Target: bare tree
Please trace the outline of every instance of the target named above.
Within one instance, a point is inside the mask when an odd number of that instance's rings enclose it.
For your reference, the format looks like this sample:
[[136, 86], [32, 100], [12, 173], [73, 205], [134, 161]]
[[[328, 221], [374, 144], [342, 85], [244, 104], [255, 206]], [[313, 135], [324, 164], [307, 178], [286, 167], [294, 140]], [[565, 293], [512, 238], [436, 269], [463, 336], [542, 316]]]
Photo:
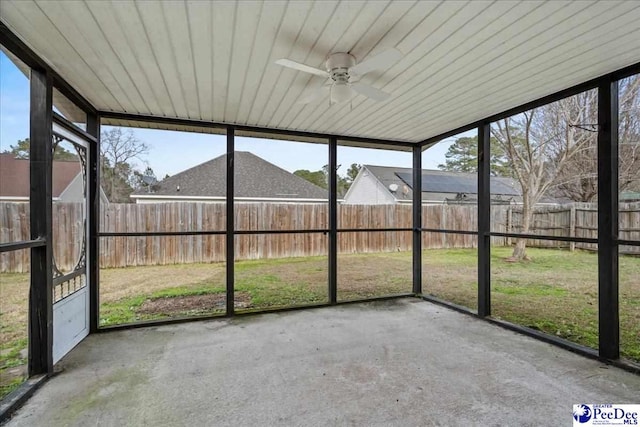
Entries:
[[[590, 91], [496, 122], [490, 130], [504, 152], [512, 168], [514, 177], [518, 180], [522, 193], [522, 234], [531, 232], [534, 207], [557, 181], [561, 173], [568, 164], [581, 153], [589, 149], [595, 134], [585, 126], [593, 123], [591, 119], [593, 112], [593, 98], [597, 96], [597, 91]], [[511, 259], [515, 261], [526, 259], [526, 241], [518, 238]]]
[[131, 130], [124, 130], [118, 127], [114, 127], [102, 133], [100, 142], [101, 148], [101, 166], [102, 182], [103, 188], [109, 200], [113, 202], [125, 203], [130, 201], [129, 196], [134, 189], [136, 176], [133, 162], [141, 156], [149, 152], [149, 148], [147, 144], [137, 139]]
[[[619, 93], [619, 190], [636, 189], [640, 180], [640, 76], [636, 75], [620, 82]], [[570, 161], [566, 163], [563, 169], [559, 171], [559, 175], [552, 191], [554, 195], [578, 202], [594, 202], [597, 197], [597, 127], [586, 125], [586, 129], [594, 130], [589, 144], [575, 154]], [[589, 115], [588, 120], [591, 125], [597, 123], [597, 98], [593, 97], [584, 100], [593, 103], [588, 108]]]
[[640, 191], [640, 73], [628, 78], [621, 80], [619, 84], [619, 130], [619, 191], [629, 190]]

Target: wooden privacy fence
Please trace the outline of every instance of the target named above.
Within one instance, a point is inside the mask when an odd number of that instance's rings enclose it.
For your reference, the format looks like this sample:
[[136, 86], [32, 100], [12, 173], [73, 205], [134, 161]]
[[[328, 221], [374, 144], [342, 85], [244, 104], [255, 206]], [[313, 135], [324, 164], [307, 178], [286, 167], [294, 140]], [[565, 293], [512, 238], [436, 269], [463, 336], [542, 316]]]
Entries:
[[[327, 255], [328, 241], [326, 233], [307, 233], [303, 231], [328, 228], [328, 207], [324, 204], [238, 203], [235, 208], [235, 228], [242, 231], [269, 230], [301, 230], [294, 234], [243, 234], [235, 236], [235, 255], [237, 260]], [[225, 261], [225, 235], [193, 235], [189, 236], [101, 237], [100, 242], [100, 265], [105, 268], [132, 266]], [[121, 233], [134, 232], [166, 232], [223, 231], [226, 223], [226, 207], [224, 203], [160, 203], [156, 204], [112, 204], [103, 206], [101, 213], [101, 231]], [[595, 205], [585, 204], [537, 207], [534, 216], [532, 234], [572, 237], [597, 237], [597, 211]], [[74, 266], [82, 247], [81, 240], [84, 225], [82, 205], [75, 203], [55, 203], [53, 207], [54, 254], [58, 267], [67, 271]], [[343, 229], [384, 228], [411, 228], [412, 209], [410, 205], [340, 205], [338, 209], [338, 228]], [[338, 249], [340, 253], [359, 253], [405, 251], [412, 248], [412, 236], [410, 231], [394, 232], [339, 232]], [[473, 231], [477, 230], [477, 205], [424, 205], [423, 210], [423, 228]], [[1, 202], [0, 207], [0, 241], [5, 242], [29, 239], [29, 204]], [[423, 232], [424, 249], [449, 248], [473, 248], [477, 246], [477, 236], [470, 235]], [[521, 232], [521, 207], [497, 205], [492, 207], [492, 232]], [[640, 241], [640, 203], [620, 205], [620, 238]], [[29, 268], [29, 250], [0, 254], [0, 272], [26, 272]], [[528, 246], [595, 249], [595, 245], [539, 240], [529, 240]], [[509, 245], [513, 243], [511, 238], [493, 237], [493, 245]]]
[[[57, 266], [64, 272], [72, 271], [78, 261], [83, 249], [82, 245], [84, 228], [84, 211], [82, 203], [54, 203], [52, 213], [53, 245], [53, 251]], [[29, 210], [29, 203], [0, 202], [0, 242], [16, 242], [30, 239]], [[0, 254], [0, 272], [28, 272], [30, 265], [30, 250], [26, 249]]]
[[[592, 238], [597, 239], [598, 235], [598, 218], [597, 205], [592, 203], [575, 203], [566, 205], [550, 206], [536, 206], [530, 233], [540, 235], [563, 237]], [[518, 206], [510, 206], [506, 208], [499, 206], [492, 207], [491, 227], [493, 232], [503, 232], [522, 233], [522, 208]], [[640, 240], [640, 202], [634, 203], [620, 203], [619, 208], [619, 238], [626, 240]], [[585, 243], [562, 242], [549, 240], [529, 239], [527, 245], [535, 247], [562, 248], [592, 250], [597, 250], [597, 244]], [[624, 246], [620, 248], [620, 253], [635, 254], [640, 254], [640, 247]], [[505, 245], [513, 244], [513, 239], [506, 238], [501, 244]]]

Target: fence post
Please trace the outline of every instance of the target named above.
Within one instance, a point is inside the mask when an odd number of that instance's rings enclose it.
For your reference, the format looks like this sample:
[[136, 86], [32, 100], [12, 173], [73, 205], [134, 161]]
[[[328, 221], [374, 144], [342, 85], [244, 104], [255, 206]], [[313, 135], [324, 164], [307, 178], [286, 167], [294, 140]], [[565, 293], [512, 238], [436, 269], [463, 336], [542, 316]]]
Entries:
[[[509, 206], [507, 210], [506, 233], [511, 233], [512, 231], [512, 221], [513, 221], [512, 217], [513, 213], [512, 208], [509, 204]], [[512, 239], [511, 237], [507, 237], [506, 245], [510, 247], [512, 243]]]
[[[446, 203], [444, 203], [440, 206], [442, 206], [441, 213], [441, 228], [444, 229], [448, 229], [447, 224], [447, 207]], [[447, 248], [448, 233], [441, 233], [441, 240], [442, 248]]]
[[[577, 212], [576, 208], [575, 203], [571, 205], [570, 212], [570, 217], [569, 222], [570, 220], [569, 229], [569, 237], [573, 238], [576, 234], [576, 225], [577, 217], [576, 219]], [[570, 242], [570, 251], [575, 251], [575, 242], [571, 241], [573, 242]]]

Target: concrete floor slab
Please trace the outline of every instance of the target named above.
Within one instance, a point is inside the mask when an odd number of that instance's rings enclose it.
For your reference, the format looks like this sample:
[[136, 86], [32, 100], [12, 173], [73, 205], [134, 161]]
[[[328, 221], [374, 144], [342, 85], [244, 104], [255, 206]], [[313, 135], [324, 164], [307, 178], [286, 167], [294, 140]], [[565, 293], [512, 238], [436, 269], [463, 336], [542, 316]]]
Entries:
[[516, 426], [571, 425], [573, 403], [640, 403], [640, 377], [439, 306], [415, 299], [398, 300], [183, 324], [115, 332], [90, 336], [61, 362], [64, 371], [45, 384], [13, 418], [8, 426], [122, 426], [126, 425], [181, 426], [359, 425], [402, 426], [448, 425]]

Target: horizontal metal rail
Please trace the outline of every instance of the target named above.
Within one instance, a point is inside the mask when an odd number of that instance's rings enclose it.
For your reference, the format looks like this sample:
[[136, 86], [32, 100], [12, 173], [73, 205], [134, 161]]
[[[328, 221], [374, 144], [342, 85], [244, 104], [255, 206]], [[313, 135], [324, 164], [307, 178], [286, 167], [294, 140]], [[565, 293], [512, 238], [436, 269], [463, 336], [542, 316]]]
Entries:
[[[183, 231], [161, 232], [102, 232], [98, 233], [98, 237], [151, 237], [174, 236], [187, 236], [210, 235], [226, 235], [226, 231], [214, 230], [208, 231]], [[286, 234], [321, 234], [330, 233], [329, 229], [292, 230], [288, 229], [286, 230], [234, 230], [233, 235], [245, 235]], [[349, 228], [347, 229], [338, 229], [337, 232], [349, 233], [368, 232], [411, 232], [414, 228], [371, 228], [353, 229]]]
[[8, 252], [26, 249], [45, 246], [47, 241], [44, 239], [33, 239], [35, 240], [17, 241], [18, 242], [4, 243], [0, 244], [0, 253]]
[[420, 231], [423, 232], [439, 233], [446, 234], [454, 234], [469, 235], [473, 235], [477, 236], [478, 235], [478, 231], [457, 230], [445, 229], [444, 229], [443, 229], [421, 228]]
[[53, 122], [61, 126], [65, 129], [79, 137], [85, 140], [97, 143], [98, 142], [96, 137], [88, 133], [77, 126], [76, 125], [59, 114], [54, 111], [52, 117]]
[[[225, 235], [227, 231], [219, 230], [210, 230], [206, 231], [187, 231], [155, 232], [102, 232], [98, 233], [98, 237], [147, 237], [180, 236], [217, 235]], [[521, 238], [535, 240], [545, 240], [597, 244], [599, 239], [593, 238], [587, 238], [513, 233], [490, 232], [489, 235], [493, 237], [502, 237]], [[330, 229], [290, 230], [236, 230], [232, 233], [236, 235], [267, 234], [299, 234], [328, 233]], [[412, 232], [415, 229], [408, 227], [400, 227], [398, 228], [350, 228], [336, 229], [340, 233]], [[423, 232], [449, 234], [472, 235], [478, 236], [478, 231], [463, 230], [421, 228], [418, 230]], [[43, 246], [45, 242], [35, 241], [21, 242], [13, 244], [6, 244], [0, 245], [0, 248], [5, 245], [16, 245], [23, 244], [32, 245], [27, 247]], [[640, 245], [640, 241], [628, 240], [618, 240], [619, 244], [630, 245], [635, 246]], [[19, 246], [18, 248], [9, 250], [22, 249]]]
[[325, 234], [329, 232], [329, 229], [312, 229], [308, 230], [236, 230], [232, 233], [235, 235], [249, 235], [254, 234], [258, 235], [275, 234], [303, 234], [307, 233], [314, 234]]
[[640, 241], [636, 240], [632, 240], [618, 239], [617, 242], [619, 245], [634, 246], [640, 246]]
[[338, 228], [337, 231], [339, 233], [346, 233], [369, 232], [411, 232], [415, 229], [408, 227], [400, 227], [398, 228], [343, 228], [345, 229]]
[[586, 243], [597, 244], [599, 239], [595, 238], [591, 238], [569, 237], [561, 236], [539, 235], [524, 234], [516, 233], [512, 233], [490, 232], [489, 235], [493, 237], [503, 237], [520, 238], [534, 240], [541, 240], [560, 241], [565, 242]]
[[75, 270], [69, 273], [62, 275], [63, 276], [54, 277], [52, 282], [54, 287], [71, 280], [86, 273], [86, 268], [80, 268], [82, 269]]
[[216, 235], [226, 235], [226, 231], [212, 230], [208, 231], [186, 231], [164, 232], [99, 232], [97, 237], [159, 237], [182, 236]]

